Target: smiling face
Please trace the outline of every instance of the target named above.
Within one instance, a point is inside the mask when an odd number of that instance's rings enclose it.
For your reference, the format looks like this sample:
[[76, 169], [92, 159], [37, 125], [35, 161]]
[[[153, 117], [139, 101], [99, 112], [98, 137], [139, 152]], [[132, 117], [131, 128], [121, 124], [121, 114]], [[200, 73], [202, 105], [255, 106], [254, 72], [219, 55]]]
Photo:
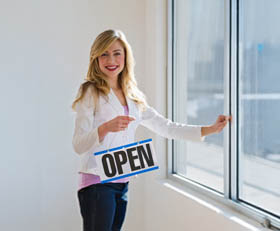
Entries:
[[117, 81], [118, 76], [122, 71], [124, 67], [125, 63], [125, 54], [124, 49], [120, 41], [116, 40], [101, 56], [98, 57], [99, 66], [102, 72], [108, 77], [110, 81]]

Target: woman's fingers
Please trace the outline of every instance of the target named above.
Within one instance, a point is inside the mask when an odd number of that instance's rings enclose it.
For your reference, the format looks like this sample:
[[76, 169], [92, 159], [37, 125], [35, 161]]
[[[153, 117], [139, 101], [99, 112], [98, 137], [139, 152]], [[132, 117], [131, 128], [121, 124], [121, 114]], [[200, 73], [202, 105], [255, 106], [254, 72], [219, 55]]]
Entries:
[[129, 116], [120, 116], [118, 117], [119, 129], [124, 130], [126, 129], [131, 121], [135, 120], [135, 117]]
[[231, 116], [219, 115], [217, 121], [218, 122], [224, 122], [231, 121]]
[[221, 132], [227, 124], [230, 120], [231, 122], [232, 117], [231, 116], [219, 115], [214, 126], [215, 127], [217, 128], [215, 129], [217, 133]]
[[129, 121], [132, 121], [136, 119], [134, 116], [129, 116]]
[[133, 116], [120, 116], [118, 117], [122, 120], [132, 121], [135, 120], [135, 117]]
[[122, 129], [125, 128], [123, 129], [127, 128], [129, 123], [123, 122], [125, 123], [120, 124], [120, 126]]
[[125, 116], [119, 116], [121, 117], [119, 122], [123, 125], [128, 126], [128, 125], [131, 121], [135, 120], [135, 117]]
[[122, 116], [118, 116], [111, 120], [107, 123], [109, 127], [109, 131], [114, 132], [122, 131], [126, 129], [131, 121], [135, 120], [136, 118], [132, 116], [128, 116], [124, 115]]

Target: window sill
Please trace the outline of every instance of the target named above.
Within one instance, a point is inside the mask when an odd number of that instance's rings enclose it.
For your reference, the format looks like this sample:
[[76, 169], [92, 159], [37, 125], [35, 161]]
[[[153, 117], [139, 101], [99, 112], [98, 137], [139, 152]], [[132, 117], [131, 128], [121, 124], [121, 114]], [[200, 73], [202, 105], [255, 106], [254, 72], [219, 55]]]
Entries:
[[[240, 211], [234, 202], [227, 200], [217, 193], [213, 193], [210, 189], [207, 193], [202, 193], [201, 190], [195, 190], [195, 187], [189, 187], [178, 182], [179, 180], [177, 175], [170, 175], [168, 179], [159, 180], [158, 183], [165, 187], [178, 193], [198, 203], [208, 209], [209, 209], [230, 220], [245, 228], [245, 230], [256, 231], [270, 231], [274, 229], [264, 228], [262, 225], [252, 218], [247, 216]], [[211, 192], [212, 196], [209, 196], [208, 193]]]

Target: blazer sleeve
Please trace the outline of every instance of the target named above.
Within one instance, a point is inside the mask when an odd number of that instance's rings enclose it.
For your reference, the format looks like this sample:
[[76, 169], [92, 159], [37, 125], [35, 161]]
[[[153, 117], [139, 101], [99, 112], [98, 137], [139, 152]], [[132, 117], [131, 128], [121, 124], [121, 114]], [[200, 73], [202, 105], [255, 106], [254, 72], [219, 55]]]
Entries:
[[149, 106], [148, 106], [146, 110], [142, 112], [141, 116], [141, 120], [140, 124], [151, 130], [159, 135], [169, 139], [178, 139], [185, 140], [198, 141], [202, 141], [206, 138], [205, 137], [201, 135], [201, 126], [197, 125], [190, 125], [179, 123], [173, 122], [170, 120], [165, 118], [161, 115], [153, 108]]
[[98, 146], [102, 144], [102, 142], [99, 142], [98, 127], [93, 127], [94, 113], [94, 109], [93, 96], [90, 89], [88, 88], [83, 99], [78, 102], [75, 107], [76, 111], [75, 127], [74, 132], [72, 143], [74, 149], [77, 154], [81, 154], [86, 152], [93, 148]]

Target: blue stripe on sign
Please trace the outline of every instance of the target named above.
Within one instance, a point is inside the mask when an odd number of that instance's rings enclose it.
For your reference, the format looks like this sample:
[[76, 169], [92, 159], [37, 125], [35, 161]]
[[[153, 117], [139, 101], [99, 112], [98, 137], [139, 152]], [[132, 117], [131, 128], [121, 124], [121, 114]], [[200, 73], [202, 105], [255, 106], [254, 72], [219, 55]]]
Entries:
[[102, 151], [94, 153], [94, 155], [99, 155], [105, 153], [109, 152], [107, 151], [109, 150], [105, 150], [103, 151]]
[[109, 151], [113, 151], [118, 150], [123, 148], [125, 146], [119, 146], [121, 147], [117, 147], [115, 148], [109, 149]]
[[107, 150], [102, 151], [94, 153], [94, 155], [99, 155], [109, 152], [117, 150], [124, 148], [130, 147], [138, 144], [146, 143], [152, 141], [152, 139], [148, 139], [146, 140], [145, 140], [138, 142], [131, 143], [123, 146], [121, 146]]
[[136, 145], [139, 143], [137, 142], [129, 144], [123, 146], [124, 148]]
[[152, 139], [149, 139], [141, 141], [140, 140], [139, 144], [146, 143], [152, 141]]
[[111, 178], [100, 182], [103, 183], [109, 182], [111, 181], [120, 179], [131, 176], [138, 174], [139, 174], [150, 171], [154, 170], [159, 169], [159, 166], [155, 166], [155, 167], [147, 169], [141, 170], [142, 171], [135, 172], [121, 176], [113, 178]]

